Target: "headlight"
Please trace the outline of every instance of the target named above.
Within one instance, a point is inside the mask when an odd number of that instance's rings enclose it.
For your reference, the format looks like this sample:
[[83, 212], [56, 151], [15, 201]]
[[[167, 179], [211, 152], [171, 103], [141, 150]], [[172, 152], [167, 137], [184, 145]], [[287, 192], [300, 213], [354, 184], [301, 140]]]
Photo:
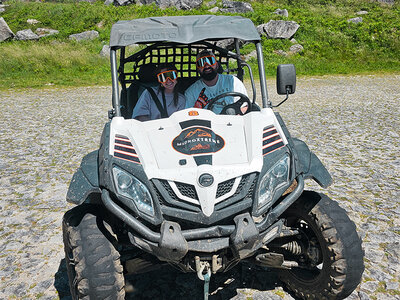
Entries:
[[276, 190], [283, 186], [288, 182], [289, 170], [289, 157], [290, 156], [286, 155], [278, 161], [264, 176], [261, 181], [258, 192], [258, 209], [263, 208], [261, 207], [267, 206], [267, 207], [271, 206], [273, 201]]
[[151, 195], [148, 189], [145, 184], [144, 184], [135, 177], [127, 172], [123, 170], [118, 167], [114, 166], [113, 169], [113, 174], [114, 180], [118, 194], [122, 195], [128, 198], [133, 200], [137, 208], [142, 212], [150, 216], [154, 216], [154, 211], [152, 199]]

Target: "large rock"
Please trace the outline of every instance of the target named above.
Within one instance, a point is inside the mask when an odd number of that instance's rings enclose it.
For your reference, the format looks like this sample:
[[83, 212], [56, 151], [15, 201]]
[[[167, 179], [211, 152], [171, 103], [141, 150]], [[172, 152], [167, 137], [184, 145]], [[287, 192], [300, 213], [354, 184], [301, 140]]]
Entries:
[[198, 8], [202, 5], [203, 1], [204, 0], [179, 0], [178, 3], [177, 8], [180, 9], [188, 10], [196, 8]]
[[293, 21], [274, 20], [270, 20], [268, 23], [257, 26], [257, 29], [260, 35], [265, 35], [269, 38], [274, 39], [290, 39], [296, 32], [300, 26], [300, 25]]
[[[113, 5], [119, 6], [123, 6], [133, 4], [136, 2], [133, 0], [116, 0], [112, 2], [112, 1], [110, 2], [115, 4]], [[106, 0], [105, 4], [107, 4], [106, 2], [108, 1]]]
[[[103, 45], [102, 49], [99, 54], [102, 57], [110, 57], [110, 53], [111, 47], [107, 44], [105, 45]], [[130, 53], [136, 52], [139, 45], [137, 44], [131, 44], [133, 45], [129, 45], [126, 49], [127, 52]]]
[[207, 3], [206, 4], [207, 7], [211, 7], [217, 5], [217, 1], [215, 0], [211, 0], [213, 1], [210, 1]]
[[[229, 38], [231, 39], [225, 39], [217, 41], [216, 45], [219, 47], [226, 49], [230, 51], [234, 50], [235, 48], [235, 43], [233, 38]], [[239, 40], [239, 46], [245, 45], [243, 40]]]
[[147, 5], [153, 3], [158, 2], [158, 0], [157, 0], [137, 0], [139, 1], [135, 1], [139, 4]]
[[135, 0], [105, 0], [104, 4], [108, 5], [113, 4], [117, 6], [123, 6], [127, 5], [134, 4], [148, 5], [154, 3], [159, 7], [163, 9], [171, 7], [175, 7], [178, 9], [189, 10], [195, 8], [197, 8], [201, 6], [203, 2], [203, 0]]
[[246, 55], [244, 55], [244, 59], [245, 61], [249, 61], [249, 60], [254, 58], [255, 60], [257, 57], [257, 52], [258, 51], [254, 50], [253, 51]]
[[295, 54], [303, 52], [304, 48], [302, 45], [298, 44], [295, 44], [291, 46], [289, 50], [289, 54]]
[[283, 50], [279, 49], [281, 50], [274, 50], [273, 52], [278, 55], [282, 56], [286, 56], [284, 57], [288, 56], [288, 53]]
[[157, 0], [156, 3], [161, 9], [163, 9], [171, 7], [175, 7], [178, 9], [188, 10], [200, 7], [202, 5], [203, 1], [204, 0]]
[[99, 54], [101, 55], [99, 56], [106, 57], [110, 57], [110, 46], [108, 45], [103, 45], [102, 49]]
[[386, 4], [393, 5], [395, 2], [395, 0], [377, 0], [378, 2]]
[[276, 14], [287, 18], [289, 15], [287, 9], [276, 9], [274, 12], [274, 14]]
[[37, 28], [35, 32], [36, 32], [36, 33], [40, 38], [52, 35], [58, 34], [60, 32], [57, 30], [46, 28]]
[[97, 31], [93, 30], [89, 31], [88, 31], [80, 33], [70, 35], [69, 38], [71, 40], [81, 41], [86, 40], [92, 40], [99, 37], [99, 33]]
[[28, 18], [27, 23], [33, 25], [40, 23], [41, 22], [35, 19], [29, 19]]
[[1, 42], [13, 37], [14, 35], [13, 33], [6, 22], [5, 22], [4, 18], [1, 17], [0, 20], [0, 42]]
[[363, 22], [363, 18], [361, 17], [355, 17], [357, 18], [348, 19], [347, 22], [351, 23], [355, 23], [358, 24], [356, 23], [361, 23]]
[[16, 39], [19, 40], [38, 40], [39, 38], [40, 37], [36, 34], [30, 29], [26, 29], [24, 30], [18, 31], [15, 36]]
[[242, 13], [253, 12], [253, 9], [250, 3], [237, 1], [233, 1], [223, 0], [222, 2], [223, 8], [220, 9], [221, 12], [226, 13]]

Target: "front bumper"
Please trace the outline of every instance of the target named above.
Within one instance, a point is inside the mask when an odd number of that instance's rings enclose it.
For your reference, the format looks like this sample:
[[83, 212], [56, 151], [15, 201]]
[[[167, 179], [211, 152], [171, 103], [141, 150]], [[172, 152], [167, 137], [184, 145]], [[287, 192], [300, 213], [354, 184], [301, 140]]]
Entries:
[[278, 220], [279, 215], [289, 207], [300, 195], [304, 187], [304, 181], [302, 175], [297, 178], [298, 185], [295, 190], [284, 198], [266, 217], [262, 222], [256, 224], [248, 212], [238, 215], [234, 217], [234, 225], [217, 225], [205, 228], [199, 228], [187, 230], [181, 230], [179, 223], [164, 220], [161, 225], [160, 232], [155, 232], [146, 226], [133, 216], [123, 209], [111, 199], [109, 192], [105, 189], [102, 190], [102, 200], [106, 208], [122, 221], [132, 228], [133, 232], [129, 233], [130, 239], [133, 244], [144, 250], [157, 256], [160, 260], [171, 261], [178, 261], [186, 255], [189, 251], [207, 253], [214, 253], [220, 250], [228, 248], [232, 248], [236, 254], [240, 259], [250, 256], [262, 246], [280, 235], [282, 228], [283, 222]]

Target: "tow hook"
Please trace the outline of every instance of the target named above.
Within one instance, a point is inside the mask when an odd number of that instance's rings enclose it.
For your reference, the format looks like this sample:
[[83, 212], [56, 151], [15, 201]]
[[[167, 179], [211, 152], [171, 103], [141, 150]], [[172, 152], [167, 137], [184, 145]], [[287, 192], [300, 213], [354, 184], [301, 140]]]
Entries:
[[208, 300], [209, 290], [209, 284], [211, 276], [211, 267], [209, 262], [205, 261], [201, 261], [199, 256], [195, 256], [195, 263], [197, 275], [200, 280], [204, 281], [204, 300]]

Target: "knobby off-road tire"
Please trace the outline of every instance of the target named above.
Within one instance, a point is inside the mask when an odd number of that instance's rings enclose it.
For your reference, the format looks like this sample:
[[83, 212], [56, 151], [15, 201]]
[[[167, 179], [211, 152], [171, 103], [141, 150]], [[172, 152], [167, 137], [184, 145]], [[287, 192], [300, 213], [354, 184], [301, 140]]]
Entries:
[[124, 283], [123, 268], [120, 261], [120, 256], [118, 252], [111, 241], [114, 239], [110, 226], [103, 219], [94, 206], [84, 205], [72, 209], [65, 214], [63, 220], [63, 236], [69, 282], [71, 293], [73, 299], [125, 299]]
[[309, 271], [301, 268], [294, 268], [291, 270], [279, 270], [280, 279], [286, 284], [287, 288], [294, 292], [297, 296], [303, 299], [342, 299], [350, 295], [360, 282], [364, 267], [363, 259], [364, 255], [361, 245], [361, 240], [357, 234], [355, 224], [349, 218], [345, 210], [327, 196], [315, 192], [305, 191], [295, 204], [286, 211], [283, 216], [287, 219], [288, 225], [297, 227], [300, 221], [310, 229], [303, 230], [314, 236], [318, 242], [322, 256], [319, 267]]

